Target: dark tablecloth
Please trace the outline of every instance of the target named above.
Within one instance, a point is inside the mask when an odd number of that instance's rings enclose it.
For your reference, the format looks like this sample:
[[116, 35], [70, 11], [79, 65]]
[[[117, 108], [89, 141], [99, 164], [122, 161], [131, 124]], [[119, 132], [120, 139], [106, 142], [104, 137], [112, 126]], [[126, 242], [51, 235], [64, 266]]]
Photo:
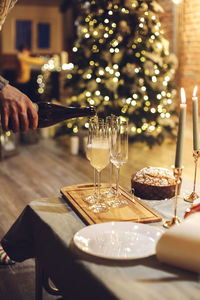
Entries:
[[[127, 261], [113, 261], [90, 256], [77, 250], [72, 241], [74, 234], [85, 225], [79, 217], [62, 198], [57, 197], [36, 200], [30, 203], [25, 209], [2, 240], [2, 245], [12, 259], [19, 262], [29, 258], [36, 258], [66, 299], [97, 299], [115, 299], [130, 300], [135, 299], [140, 300], [161, 299], [180, 299], [184, 300], [193, 299], [199, 299], [199, 283], [197, 274], [160, 264], [154, 256], [146, 258]], [[174, 200], [144, 201], [153, 208], [166, 219], [172, 219]], [[178, 215], [182, 218], [184, 211], [189, 204], [180, 199], [178, 205]], [[157, 226], [161, 227], [163, 223], [155, 223], [151, 226]], [[191, 192], [191, 184], [189, 189], [185, 186], [185, 192]]]

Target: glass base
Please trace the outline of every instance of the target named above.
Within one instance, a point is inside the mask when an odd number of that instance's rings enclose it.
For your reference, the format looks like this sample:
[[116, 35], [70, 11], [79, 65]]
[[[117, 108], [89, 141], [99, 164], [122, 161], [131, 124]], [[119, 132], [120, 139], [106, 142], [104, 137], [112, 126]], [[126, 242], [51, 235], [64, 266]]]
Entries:
[[111, 188], [107, 190], [103, 193], [103, 197], [104, 196], [107, 198], [112, 198], [116, 196], [116, 191], [113, 189]]
[[126, 200], [118, 198], [115, 197], [115, 198], [108, 200], [106, 200], [106, 203], [109, 205], [107, 206], [114, 207], [124, 207], [128, 205], [128, 202]]
[[97, 203], [96, 203], [92, 205], [89, 206], [88, 209], [93, 212], [95, 213], [99, 213], [108, 211], [108, 206], [104, 203], [99, 202]]
[[90, 204], [96, 203], [97, 201], [97, 196], [98, 195], [94, 194], [92, 195], [91, 195], [85, 198], [84, 201]]

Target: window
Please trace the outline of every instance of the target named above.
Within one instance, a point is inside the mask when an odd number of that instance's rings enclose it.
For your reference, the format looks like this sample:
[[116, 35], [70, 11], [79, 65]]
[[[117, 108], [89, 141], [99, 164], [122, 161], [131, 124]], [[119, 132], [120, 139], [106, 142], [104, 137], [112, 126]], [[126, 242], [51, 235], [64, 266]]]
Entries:
[[15, 48], [17, 49], [23, 44], [27, 44], [31, 50], [32, 30], [32, 22], [29, 20], [16, 20], [16, 33], [15, 38], [16, 36], [15, 44]]
[[[32, 30], [32, 21], [28, 20], [16, 20], [16, 35], [15, 48], [18, 49], [23, 44], [24, 44], [28, 45], [31, 50]], [[37, 23], [37, 48], [40, 49], [49, 49], [50, 47], [50, 23], [43, 23], [39, 22], [41, 23]]]
[[[62, 15], [59, 8], [59, 5], [55, 6], [33, 5], [22, 5], [18, 4], [8, 15], [2, 30], [2, 54], [16, 54], [16, 51], [20, 45], [26, 43], [31, 47], [31, 53], [34, 54], [46, 55], [47, 54], [58, 53], [62, 51], [63, 42], [63, 38]], [[39, 3], [38, 1], [35, 2]]]
[[38, 36], [37, 45], [38, 49], [46, 49], [50, 48], [50, 24], [48, 23], [38, 23], [37, 26], [37, 38]]

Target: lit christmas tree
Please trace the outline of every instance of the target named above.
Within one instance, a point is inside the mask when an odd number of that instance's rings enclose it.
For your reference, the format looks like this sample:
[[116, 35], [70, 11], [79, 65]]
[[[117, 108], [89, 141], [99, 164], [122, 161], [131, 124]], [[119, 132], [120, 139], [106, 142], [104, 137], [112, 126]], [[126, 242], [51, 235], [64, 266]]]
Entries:
[[[90, 105], [96, 106], [98, 115], [104, 117], [112, 113], [123, 116], [129, 119], [129, 139], [144, 141], [151, 145], [162, 142], [166, 136], [173, 136], [176, 120], [176, 104], [174, 100], [176, 92], [172, 85], [177, 65], [176, 57], [169, 53], [169, 42], [165, 39], [159, 18], [159, 14], [164, 11], [157, 0], [115, 0], [111, 1], [101, 0], [86, 1], [80, 0], [81, 12], [76, 22], [77, 30], [77, 39], [73, 47], [73, 70], [66, 73], [66, 89], [73, 89], [73, 96], [67, 99], [66, 104], [73, 106], [77, 105], [86, 106]], [[59, 132], [71, 130], [76, 133], [81, 128], [89, 126], [85, 119], [68, 121]]]

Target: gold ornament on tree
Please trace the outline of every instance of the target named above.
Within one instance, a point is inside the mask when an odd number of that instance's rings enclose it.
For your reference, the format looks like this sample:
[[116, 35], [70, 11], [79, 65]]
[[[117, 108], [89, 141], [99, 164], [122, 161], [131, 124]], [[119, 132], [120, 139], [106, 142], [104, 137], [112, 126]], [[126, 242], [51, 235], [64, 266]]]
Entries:
[[117, 40], [120, 42], [124, 41], [123, 40], [123, 38], [121, 34], [118, 34], [117, 36]]
[[107, 89], [113, 92], [115, 92], [117, 90], [119, 83], [118, 82], [114, 82], [113, 79], [114, 78], [109, 78], [111, 79], [106, 80], [105, 85]]
[[131, 30], [128, 24], [125, 20], [121, 20], [123, 21], [120, 21], [119, 26], [120, 26], [120, 30], [124, 33], [129, 34], [131, 33]]
[[134, 0], [125, 0], [125, 6], [131, 10], [135, 9], [138, 5], [138, 1]]
[[98, 15], [102, 15], [104, 12], [104, 10], [103, 9], [99, 9], [98, 11]]
[[132, 63], [127, 63], [125, 67], [122, 69], [123, 73], [126, 73], [128, 77], [132, 77], [136, 74], [135, 73], [136, 64]]
[[155, 73], [154, 65], [152, 61], [148, 60], [144, 63], [145, 74], [151, 76], [153, 76]]
[[139, 8], [139, 10], [143, 12], [148, 10], [148, 5], [147, 4], [143, 2]]

